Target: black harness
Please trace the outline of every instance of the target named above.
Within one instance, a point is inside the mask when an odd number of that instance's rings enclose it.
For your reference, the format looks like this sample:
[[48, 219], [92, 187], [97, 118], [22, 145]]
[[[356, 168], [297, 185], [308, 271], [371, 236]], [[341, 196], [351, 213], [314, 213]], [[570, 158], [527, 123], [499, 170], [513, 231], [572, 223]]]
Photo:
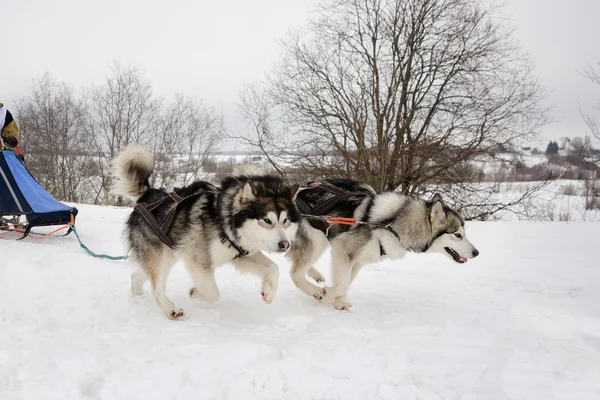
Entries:
[[[174, 192], [170, 192], [160, 199], [148, 204], [139, 203], [134, 207], [134, 211], [138, 213], [149, 225], [163, 243], [172, 249], [175, 249], [175, 244], [169, 236], [175, 217], [177, 210], [181, 205], [197, 199], [203, 193], [198, 193], [187, 196], [183, 198]], [[152, 211], [167, 201], [173, 202], [173, 206], [162, 222], [158, 220]], [[236, 258], [248, 255], [250, 253], [244, 249], [233, 241], [227, 234], [224, 228], [221, 227], [222, 238], [232, 246], [237, 252]]]
[[327, 192], [333, 194], [334, 196], [327, 200], [317, 205], [313, 208], [306, 202], [299, 197], [296, 197], [296, 204], [303, 217], [307, 218], [309, 223], [316, 229], [326, 231], [330, 224], [327, 223], [327, 219], [323, 218], [339, 203], [346, 198], [353, 196], [365, 197], [370, 195], [367, 192], [359, 191], [350, 192], [330, 184], [314, 183], [301, 190], [319, 190], [323, 192]]
[[[302, 216], [307, 219], [311, 226], [319, 230], [323, 231], [327, 234], [329, 226], [336, 223], [335, 220], [326, 215], [338, 204], [345, 199], [351, 197], [362, 197], [373, 196], [369, 193], [364, 191], [355, 191], [351, 192], [330, 184], [314, 183], [301, 190], [319, 190], [333, 194], [334, 196], [327, 200], [320, 203], [313, 207], [299, 197], [296, 197], [295, 202]], [[400, 241], [400, 237], [391, 227], [391, 222], [376, 223], [365, 221], [355, 221], [359, 225], [365, 225], [381, 229], [386, 229], [390, 232]], [[380, 240], [380, 256], [387, 255]]]

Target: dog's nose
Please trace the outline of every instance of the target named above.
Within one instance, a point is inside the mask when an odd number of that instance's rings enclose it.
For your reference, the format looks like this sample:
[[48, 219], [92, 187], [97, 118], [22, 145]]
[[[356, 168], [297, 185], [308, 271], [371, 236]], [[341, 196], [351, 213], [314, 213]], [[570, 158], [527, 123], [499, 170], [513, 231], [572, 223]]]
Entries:
[[478, 256], [479, 255], [479, 251], [476, 249], [474, 249], [472, 253], [472, 257], [474, 258]]
[[281, 251], [285, 251], [289, 249], [290, 245], [289, 241], [280, 241], [278, 244], [280, 252]]

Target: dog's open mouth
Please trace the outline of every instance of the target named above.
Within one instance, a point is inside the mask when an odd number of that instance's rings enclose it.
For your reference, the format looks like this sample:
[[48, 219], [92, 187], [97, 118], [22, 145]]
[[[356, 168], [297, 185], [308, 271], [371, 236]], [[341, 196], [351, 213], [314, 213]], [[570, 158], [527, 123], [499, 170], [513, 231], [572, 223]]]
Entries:
[[467, 261], [467, 259], [463, 257], [457, 252], [451, 248], [447, 247], [444, 247], [445, 251], [451, 255], [455, 262], [460, 263], [466, 263]]

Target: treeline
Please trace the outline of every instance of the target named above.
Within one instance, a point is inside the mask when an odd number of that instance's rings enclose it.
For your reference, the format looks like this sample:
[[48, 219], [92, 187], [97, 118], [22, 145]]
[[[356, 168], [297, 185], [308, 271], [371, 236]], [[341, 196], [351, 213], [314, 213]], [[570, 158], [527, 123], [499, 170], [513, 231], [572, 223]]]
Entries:
[[115, 203], [115, 199], [110, 192], [109, 162], [115, 154], [131, 143], [141, 144], [154, 152], [156, 161], [156, 173], [153, 177], [157, 186], [184, 185], [198, 178], [203, 165], [220, 145], [224, 134], [224, 122], [221, 114], [192, 95], [177, 94], [173, 99], [163, 100], [154, 95], [151, 85], [139, 69], [115, 63], [111, 68], [111, 73], [102, 84], [76, 89], [67, 83], [57, 81], [49, 73], [33, 81], [28, 96], [18, 102], [16, 113], [22, 133], [23, 147], [28, 168], [40, 183], [51, 193], [58, 198], [65, 201], [101, 204]]

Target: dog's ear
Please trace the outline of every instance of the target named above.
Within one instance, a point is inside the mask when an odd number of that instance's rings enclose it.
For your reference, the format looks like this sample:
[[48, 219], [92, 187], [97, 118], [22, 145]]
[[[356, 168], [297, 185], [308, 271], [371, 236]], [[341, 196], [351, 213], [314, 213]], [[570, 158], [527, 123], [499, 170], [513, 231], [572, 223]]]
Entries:
[[291, 185], [290, 192], [291, 193], [290, 198], [291, 202], [294, 202], [296, 198], [297, 192], [298, 194], [299, 184], [295, 183]]
[[257, 189], [252, 180], [248, 180], [245, 184], [242, 190], [241, 197], [241, 202], [242, 204], [256, 200], [257, 196], [258, 196]]
[[437, 202], [441, 202], [443, 206], [444, 203], [440, 194], [439, 193], [435, 193], [430, 200], [431, 203], [434, 204]]
[[432, 202], [430, 214], [430, 219], [432, 226], [434, 229], [442, 227], [445, 225], [447, 217], [446, 213], [444, 209], [444, 204], [442, 199], [440, 195], [436, 193], [432, 198], [431, 202]]

